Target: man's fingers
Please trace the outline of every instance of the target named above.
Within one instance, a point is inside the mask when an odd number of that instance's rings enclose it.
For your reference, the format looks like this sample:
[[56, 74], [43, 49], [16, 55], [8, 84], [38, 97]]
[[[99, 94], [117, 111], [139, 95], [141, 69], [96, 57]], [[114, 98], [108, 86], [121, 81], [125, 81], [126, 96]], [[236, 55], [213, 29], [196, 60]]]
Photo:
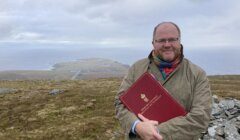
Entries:
[[158, 121], [150, 120], [151, 124], [156, 125], [154, 126], [158, 125]]
[[149, 121], [149, 119], [145, 118], [142, 114], [138, 114], [138, 117], [143, 121]]
[[156, 131], [153, 135], [156, 140], [163, 140], [162, 136], [158, 133]]
[[158, 121], [150, 120], [145, 117], [141, 114], [138, 114], [138, 117], [143, 121], [148, 121], [152, 124], [154, 125], [158, 125]]

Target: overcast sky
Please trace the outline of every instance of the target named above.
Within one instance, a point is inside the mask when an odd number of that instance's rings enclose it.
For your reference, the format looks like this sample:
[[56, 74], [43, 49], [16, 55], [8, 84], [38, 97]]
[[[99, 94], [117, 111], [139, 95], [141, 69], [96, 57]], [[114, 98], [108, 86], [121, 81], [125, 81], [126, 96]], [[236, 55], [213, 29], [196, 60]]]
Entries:
[[151, 0], [0, 0], [0, 43], [22, 43], [45, 44], [52, 44], [59, 45], [63, 44], [82, 45], [87, 47], [88, 45], [112, 47], [136, 47], [151, 46], [152, 33], [154, 26], [163, 21], [172, 21], [179, 25], [182, 31], [182, 43], [191, 48], [204, 48], [239, 47], [240, 27], [240, 1], [238, 0]]

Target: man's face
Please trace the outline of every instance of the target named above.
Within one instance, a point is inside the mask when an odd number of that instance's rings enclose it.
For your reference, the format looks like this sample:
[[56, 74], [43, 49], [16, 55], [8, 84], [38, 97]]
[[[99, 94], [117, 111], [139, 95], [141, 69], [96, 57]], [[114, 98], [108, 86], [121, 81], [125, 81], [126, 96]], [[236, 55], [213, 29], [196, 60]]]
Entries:
[[181, 47], [179, 35], [177, 28], [173, 25], [169, 23], [166, 23], [161, 25], [157, 28], [156, 33], [153, 40], [153, 44], [154, 50], [156, 55], [161, 57], [164, 61], [166, 61], [170, 62], [176, 59], [181, 53]]

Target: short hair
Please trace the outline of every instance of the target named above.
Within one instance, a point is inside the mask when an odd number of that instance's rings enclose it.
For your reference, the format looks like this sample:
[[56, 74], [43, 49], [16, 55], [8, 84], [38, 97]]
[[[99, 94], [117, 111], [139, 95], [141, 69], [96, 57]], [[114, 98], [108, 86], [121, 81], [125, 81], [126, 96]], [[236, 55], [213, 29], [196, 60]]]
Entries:
[[179, 34], [180, 39], [181, 37], [181, 33], [180, 29], [175, 23], [171, 22], [161, 22], [163, 23], [159, 23], [154, 29], [153, 34], [153, 41], [156, 34], [156, 31], [159, 26], [163, 24], [169, 23], [176, 27], [177, 30]]

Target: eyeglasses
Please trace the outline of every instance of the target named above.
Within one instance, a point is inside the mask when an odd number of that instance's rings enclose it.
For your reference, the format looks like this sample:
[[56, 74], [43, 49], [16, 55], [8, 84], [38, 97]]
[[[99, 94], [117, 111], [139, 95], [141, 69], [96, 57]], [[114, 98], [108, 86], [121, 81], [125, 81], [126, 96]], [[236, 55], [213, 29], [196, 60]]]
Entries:
[[174, 43], [180, 39], [178, 38], [166, 38], [168, 39], [163, 39], [153, 40], [157, 43], [159, 43], [163, 44], [168, 42], [169, 43]]

